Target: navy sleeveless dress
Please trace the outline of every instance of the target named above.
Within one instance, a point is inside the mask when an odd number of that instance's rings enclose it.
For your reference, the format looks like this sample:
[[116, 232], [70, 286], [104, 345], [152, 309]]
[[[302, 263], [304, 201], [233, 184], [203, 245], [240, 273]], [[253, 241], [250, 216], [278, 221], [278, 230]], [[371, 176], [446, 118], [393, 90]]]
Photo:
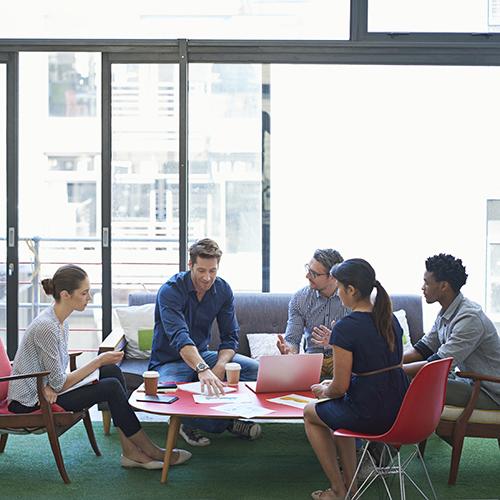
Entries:
[[408, 378], [402, 369], [398, 368], [374, 375], [358, 376], [354, 373], [370, 372], [399, 364], [402, 359], [402, 330], [397, 320], [393, 314], [393, 324], [395, 335], [395, 350], [391, 352], [385, 340], [377, 331], [371, 312], [353, 312], [336, 323], [332, 332], [330, 343], [353, 353], [353, 362], [351, 382], [345, 395], [340, 398], [317, 403], [316, 411], [321, 420], [332, 429], [343, 428], [354, 431], [375, 434], [384, 433], [391, 427], [396, 417], [409, 384]]

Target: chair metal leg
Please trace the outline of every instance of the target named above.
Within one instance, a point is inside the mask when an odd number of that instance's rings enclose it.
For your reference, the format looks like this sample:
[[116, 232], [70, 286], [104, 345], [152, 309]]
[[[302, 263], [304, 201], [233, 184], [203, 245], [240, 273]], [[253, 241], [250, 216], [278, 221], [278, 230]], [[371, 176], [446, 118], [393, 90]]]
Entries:
[[87, 434], [89, 440], [92, 447], [92, 448], [97, 456], [101, 456], [101, 453], [98, 447], [93, 429], [92, 422], [89, 415], [88, 410], [85, 410], [85, 415], [83, 418], [83, 420]]
[[434, 499], [437, 500], [437, 496], [435, 491], [431, 480], [421, 452], [418, 446], [417, 447], [417, 453], [420, 460], [420, 462], [424, 471], [431, 490], [433, 495]]
[[399, 483], [400, 487], [400, 496], [401, 500], [405, 500], [406, 498], [405, 493], [405, 489], [404, 478], [405, 476], [402, 470], [401, 465], [401, 456], [400, 451], [399, 449], [397, 454], [398, 466]]
[[8, 436], [8, 434], [4, 434], [0, 435], [0, 453], [4, 452], [4, 451], [6, 444]]
[[104, 435], [110, 435], [111, 421], [111, 412], [108, 410], [103, 410], [102, 413], [103, 429]]

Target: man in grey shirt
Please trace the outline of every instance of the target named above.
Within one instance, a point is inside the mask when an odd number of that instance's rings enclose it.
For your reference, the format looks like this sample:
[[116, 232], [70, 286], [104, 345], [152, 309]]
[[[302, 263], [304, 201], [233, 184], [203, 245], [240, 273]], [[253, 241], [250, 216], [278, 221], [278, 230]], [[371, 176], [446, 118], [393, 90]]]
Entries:
[[[442, 307], [430, 332], [404, 353], [403, 359], [405, 371], [410, 375], [415, 375], [424, 363], [447, 357], [453, 357], [453, 366], [462, 371], [471, 371], [500, 378], [500, 339], [493, 323], [484, 313], [479, 305], [464, 297], [460, 291], [461, 287], [466, 283], [467, 275], [461, 260], [447, 254], [440, 254], [427, 258], [422, 289], [427, 303], [439, 302]], [[446, 403], [457, 406], [465, 406], [470, 396], [472, 389], [471, 380], [456, 377], [451, 373], [448, 383]], [[485, 409], [500, 408], [500, 384], [485, 381], [481, 383], [481, 392], [475, 407]]]
[[294, 294], [289, 304], [288, 320], [284, 339], [280, 334], [277, 346], [282, 354], [298, 354], [302, 343], [305, 338], [305, 353], [322, 353], [324, 357], [321, 376], [332, 378], [333, 368], [332, 348], [329, 344], [332, 323], [346, 315], [350, 311], [343, 306], [337, 294], [337, 282], [329, 273], [330, 269], [336, 264], [344, 260], [338, 251], [331, 249], [317, 249], [309, 263], [305, 265], [306, 277], [309, 281], [309, 286], [302, 288]]

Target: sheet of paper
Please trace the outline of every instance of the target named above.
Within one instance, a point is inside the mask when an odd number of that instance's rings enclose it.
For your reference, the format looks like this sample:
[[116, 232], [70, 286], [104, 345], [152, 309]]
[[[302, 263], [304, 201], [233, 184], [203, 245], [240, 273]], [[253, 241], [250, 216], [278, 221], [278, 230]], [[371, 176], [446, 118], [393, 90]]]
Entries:
[[303, 409], [309, 402], [315, 402], [319, 401], [315, 398], [312, 398], [295, 394], [291, 394], [271, 399], [267, 399], [270, 402], [276, 403]]
[[274, 412], [274, 410], [267, 409], [261, 406], [256, 405], [253, 403], [249, 403], [245, 404], [225, 404], [210, 408], [222, 412], [233, 415], [237, 415], [243, 418], [250, 418], [260, 416], [264, 416]]
[[220, 397], [202, 395], [200, 394], [193, 394], [193, 398], [196, 403], [208, 404], [208, 403], [212, 404], [237, 403], [246, 403], [251, 401], [249, 395], [245, 394], [234, 394], [224, 395]]
[[[185, 384], [180, 384], [178, 385], [178, 389], [190, 392], [197, 394], [206, 394], [206, 390], [204, 393], [201, 389], [201, 385], [199, 381], [198, 382], [194, 382]], [[232, 387], [224, 387], [224, 392], [227, 393], [236, 391], [236, 388]]]
[[68, 392], [83, 386], [95, 383], [99, 381], [99, 369], [96, 369], [95, 371], [88, 375], [80, 381], [74, 384], [74, 385], [67, 389], [58, 393], [60, 395], [64, 394]]

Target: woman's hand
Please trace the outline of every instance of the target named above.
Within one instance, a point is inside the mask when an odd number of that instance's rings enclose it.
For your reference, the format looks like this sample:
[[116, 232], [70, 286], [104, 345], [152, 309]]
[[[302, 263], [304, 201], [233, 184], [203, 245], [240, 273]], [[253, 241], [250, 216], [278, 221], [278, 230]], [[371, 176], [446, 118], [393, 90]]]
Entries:
[[50, 385], [46, 385], [43, 389], [43, 393], [44, 395], [46, 400], [51, 404], [55, 403], [57, 399], [57, 394], [52, 388]]
[[123, 351], [109, 351], [102, 353], [96, 358], [98, 363], [99, 368], [106, 365], [117, 364], [122, 360], [124, 355]]
[[318, 384], [315, 384], [311, 386], [311, 390], [317, 399], [322, 399], [326, 397], [327, 397], [326, 392], [328, 387], [329, 386], [322, 383]]

